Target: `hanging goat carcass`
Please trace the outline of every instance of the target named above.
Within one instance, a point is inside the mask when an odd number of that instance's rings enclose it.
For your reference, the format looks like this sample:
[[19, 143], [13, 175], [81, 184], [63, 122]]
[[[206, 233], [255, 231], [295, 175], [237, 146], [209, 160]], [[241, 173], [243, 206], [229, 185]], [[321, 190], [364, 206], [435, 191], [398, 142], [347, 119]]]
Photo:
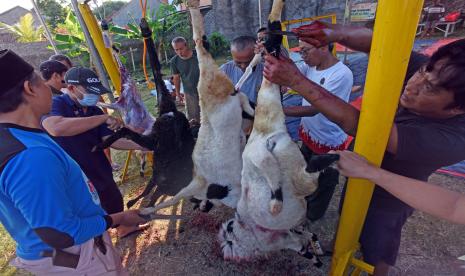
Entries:
[[[314, 254], [322, 254], [316, 236], [303, 227], [305, 223], [307, 206], [305, 198], [316, 190], [320, 178], [328, 174], [336, 174], [336, 170], [329, 168], [323, 172], [309, 173], [307, 169], [307, 164], [298, 147], [289, 136], [285, 124], [285, 117], [282, 109], [280, 93], [280, 87], [264, 79], [261, 86], [258, 96], [253, 129], [243, 153], [242, 190], [235, 217], [222, 225], [219, 235], [224, 258], [238, 260], [248, 259], [274, 251], [282, 249], [291, 249], [312, 260], [316, 266], [321, 266], [321, 262]], [[280, 30], [280, 24], [281, 12], [284, 4], [284, 0], [275, 0], [269, 18], [268, 31]], [[282, 36], [278, 35], [269, 35], [265, 44], [267, 52], [279, 56]], [[338, 155], [326, 155], [318, 158], [325, 160], [328, 166], [337, 159]]]
[[242, 164], [241, 154], [245, 145], [245, 137], [241, 128], [243, 110], [250, 115], [254, 113], [245, 95], [236, 91], [232, 83], [224, 73], [220, 71], [214, 60], [204, 47], [202, 41], [202, 36], [204, 31], [202, 14], [200, 13], [198, 0], [188, 0], [192, 21], [193, 33], [200, 70], [200, 77], [198, 87], [201, 112], [201, 124], [193, 154], [194, 169], [192, 182], [172, 198], [159, 204], [153, 208], [147, 208], [143, 213], [150, 213], [175, 204], [184, 198], [194, 198], [202, 200], [209, 200], [215, 205], [222, 203], [232, 208], [236, 207], [241, 191], [240, 187]]
[[154, 78], [157, 89], [160, 93], [158, 109], [159, 116], [156, 120], [148, 112], [137, 90], [134, 82], [125, 68], [121, 64], [120, 68], [123, 90], [120, 97], [116, 103], [104, 106], [119, 110], [123, 115], [124, 120], [127, 126], [117, 131], [102, 143], [96, 146], [96, 148], [105, 148], [111, 145], [115, 141], [121, 138], [127, 138], [137, 143], [145, 148], [153, 151], [154, 155], [154, 159], [152, 163], [152, 176], [143, 192], [138, 196], [127, 203], [128, 208], [135, 204], [138, 200], [150, 193], [157, 184], [160, 187], [168, 187], [174, 183], [181, 186], [185, 186], [191, 181], [193, 165], [191, 157], [195, 142], [191, 132], [189, 123], [185, 115], [177, 110], [174, 100], [169, 94], [161, 75], [161, 67], [156, 53], [153, 53], [154, 62]]
[[123, 120], [126, 126], [137, 132], [146, 134], [150, 133], [155, 120], [155, 119], [148, 111], [143, 102], [140, 94], [138, 93], [135, 82], [131, 78], [130, 74], [125, 67], [121, 65], [119, 68], [121, 79], [121, 86], [122, 88], [121, 93], [117, 101], [111, 104], [107, 104], [99, 103], [99, 106], [116, 110], [122, 114]]

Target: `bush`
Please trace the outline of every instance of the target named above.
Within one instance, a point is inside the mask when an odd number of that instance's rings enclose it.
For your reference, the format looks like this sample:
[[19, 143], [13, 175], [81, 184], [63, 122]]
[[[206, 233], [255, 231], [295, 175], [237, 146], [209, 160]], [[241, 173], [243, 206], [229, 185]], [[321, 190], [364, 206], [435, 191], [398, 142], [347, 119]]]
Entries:
[[229, 44], [225, 37], [221, 34], [217, 32], [214, 32], [209, 38], [210, 48], [210, 52], [213, 57], [217, 57], [222, 55], [226, 55], [229, 51]]

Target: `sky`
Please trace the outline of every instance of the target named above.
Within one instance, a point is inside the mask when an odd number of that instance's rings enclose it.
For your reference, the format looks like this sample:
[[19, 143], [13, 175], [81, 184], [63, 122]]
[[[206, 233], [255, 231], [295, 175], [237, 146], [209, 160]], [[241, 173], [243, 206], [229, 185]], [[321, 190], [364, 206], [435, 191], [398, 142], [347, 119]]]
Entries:
[[2, 13], [7, 10], [14, 7], [19, 5], [27, 9], [32, 9], [32, 4], [31, 0], [0, 0], [0, 13]]
[[[33, 6], [31, 0], [0, 0], [0, 13], [2, 13], [7, 10], [19, 5], [27, 9], [32, 9]], [[98, 5], [99, 4], [102, 3], [103, 0], [97, 0]], [[121, 0], [124, 1], [130, 1], [128, 0]], [[104, 1], [108, 1], [110, 0], [106, 0]], [[92, 0], [92, 4], [93, 6], [93, 2]], [[170, 0], [171, 3], [172, 0]]]

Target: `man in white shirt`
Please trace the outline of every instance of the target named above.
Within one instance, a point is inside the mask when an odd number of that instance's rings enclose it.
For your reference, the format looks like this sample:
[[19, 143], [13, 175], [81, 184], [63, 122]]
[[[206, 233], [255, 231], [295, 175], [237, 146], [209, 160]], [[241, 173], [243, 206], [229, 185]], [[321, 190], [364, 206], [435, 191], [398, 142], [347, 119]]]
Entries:
[[[307, 101], [303, 98], [302, 106], [285, 107], [284, 111], [287, 116], [302, 117], [299, 133], [300, 138], [302, 141], [302, 152], [308, 162], [313, 155], [318, 154], [324, 154], [332, 150], [343, 150], [347, 148], [349, 142], [349, 138], [347, 134], [335, 124], [330, 121]], [[299, 66], [300, 71], [309, 79], [318, 84], [336, 96], [348, 103], [353, 83], [353, 76], [351, 70], [332, 54], [332, 45], [316, 48], [312, 45], [304, 42], [299, 42], [300, 53], [305, 63]], [[322, 217], [327, 208], [335, 187], [338, 182], [338, 177], [334, 175], [320, 181], [318, 190], [307, 199], [308, 205], [307, 217], [311, 220], [316, 220]], [[308, 170], [312, 170], [310, 165]]]

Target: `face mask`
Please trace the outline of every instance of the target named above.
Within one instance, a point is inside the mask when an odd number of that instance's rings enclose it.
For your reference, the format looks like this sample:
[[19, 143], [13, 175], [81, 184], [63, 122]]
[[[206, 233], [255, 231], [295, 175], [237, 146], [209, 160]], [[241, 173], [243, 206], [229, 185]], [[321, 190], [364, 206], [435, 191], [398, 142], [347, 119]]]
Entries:
[[99, 96], [95, 94], [82, 93], [83, 95], [84, 96], [83, 99], [78, 99], [79, 104], [82, 106], [95, 106], [97, 103], [99, 99]]

